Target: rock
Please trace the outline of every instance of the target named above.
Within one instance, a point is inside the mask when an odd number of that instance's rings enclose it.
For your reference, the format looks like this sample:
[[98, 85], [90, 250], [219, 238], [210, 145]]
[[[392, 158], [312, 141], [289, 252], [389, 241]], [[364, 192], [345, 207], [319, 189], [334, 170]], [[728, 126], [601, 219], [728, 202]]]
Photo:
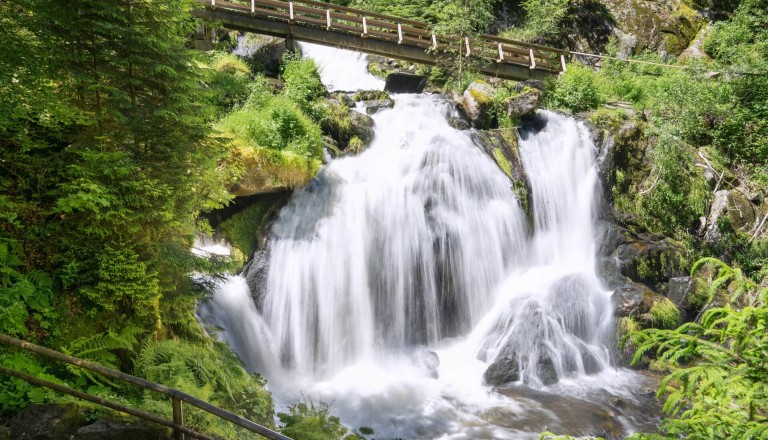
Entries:
[[72, 440], [133, 440], [137, 439], [146, 440], [167, 440], [171, 434], [171, 429], [166, 427], [141, 421], [132, 423], [106, 419], [102, 419], [92, 424], [81, 428], [72, 436]]
[[[386, 91], [378, 90], [360, 90], [353, 94], [351, 98], [354, 102], [361, 101], [388, 100], [392, 99]], [[350, 106], [351, 109], [354, 106]]]
[[427, 79], [425, 76], [408, 73], [389, 73], [386, 78], [385, 86], [384, 90], [393, 93], [422, 93], [427, 83]]
[[393, 108], [395, 104], [394, 100], [390, 99], [384, 100], [374, 100], [366, 102], [366, 113], [370, 115], [374, 114], [380, 111], [380, 110]]
[[611, 296], [611, 301], [614, 308], [614, 316], [625, 317], [639, 317], [641, 314], [646, 313], [650, 310], [650, 304], [646, 304], [646, 296], [655, 294], [648, 287], [635, 283], [630, 283], [615, 290]]
[[351, 127], [353, 134], [357, 137], [367, 146], [371, 143], [374, 137], [374, 121], [370, 116], [354, 111], [350, 111]]
[[460, 117], [453, 116], [449, 116], [447, 120], [448, 124], [453, 128], [459, 130], [466, 130], [470, 128], [470, 124], [464, 119]]
[[347, 94], [345, 93], [337, 93], [332, 97], [335, 99], [346, 106], [351, 109], [355, 107], [356, 103], [354, 99]]
[[440, 362], [438, 355], [433, 351], [429, 350], [424, 346], [418, 346], [412, 351], [411, 357], [416, 365], [422, 368], [427, 373], [429, 377], [436, 379], [438, 378], [438, 369]]
[[519, 92], [523, 92], [526, 88], [535, 89], [543, 92], [544, 86], [544, 82], [540, 80], [527, 80], [522, 82], [517, 82], [514, 87], [514, 90], [519, 93]]
[[719, 240], [723, 232], [734, 231], [746, 232], [754, 228], [759, 220], [757, 216], [756, 208], [746, 197], [742, 192], [735, 190], [721, 190], [715, 193], [713, 202], [712, 202], [709, 215], [702, 226], [704, 239], [707, 243], [714, 244]]
[[556, 371], [552, 362], [550, 358], [546, 356], [542, 356], [537, 363], [537, 374], [539, 379], [545, 386], [554, 384], [558, 382], [558, 377]]
[[280, 66], [283, 56], [289, 49], [285, 39], [257, 34], [249, 33], [238, 38], [238, 45], [234, 52], [236, 54], [252, 60], [263, 68], [270, 75], [277, 76], [280, 72]]
[[40, 404], [29, 406], [20, 411], [11, 421], [9, 425], [10, 438], [17, 440], [69, 440], [74, 433], [85, 423], [85, 415], [81, 408], [73, 404]]
[[641, 282], [653, 288], [661, 288], [669, 278], [686, 275], [687, 269], [685, 262], [685, 246], [669, 238], [660, 238], [647, 234], [640, 234], [630, 238], [629, 242], [618, 246], [613, 256], [617, 261], [622, 274], [637, 282]]
[[531, 189], [530, 184], [520, 158], [518, 141], [517, 136], [514, 132], [502, 131], [478, 130], [471, 134], [473, 141], [494, 160], [502, 171], [508, 176], [512, 183], [517, 198], [524, 210], [528, 212], [531, 205]]
[[537, 89], [528, 89], [506, 100], [507, 106], [507, 112], [510, 118], [519, 118], [519, 117], [533, 112], [538, 108], [542, 92]]
[[635, 283], [630, 283], [615, 290], [610, 299], [614, 308], [614, 315], [620, 317], [630, 317], [635, 319], [645, 328], [670, 328], [676, 326], [680, 319], [680, 313], [676, 306], [668, 299], [643, 285]]
[[483, 375], [483, 378], [486, 385], [498, 386], [519, 380], [519, 370], [515, 352], [510, 353], [503, 353], [497, 357], [495, 361], [488, 366]]
[[480, 80], [477, 80], [472, 82], [463, 94], [463, 108], [473, 127], [480, 129], [492, 128], [493, 122], [492, 108], [495, 91], [490, 85]]

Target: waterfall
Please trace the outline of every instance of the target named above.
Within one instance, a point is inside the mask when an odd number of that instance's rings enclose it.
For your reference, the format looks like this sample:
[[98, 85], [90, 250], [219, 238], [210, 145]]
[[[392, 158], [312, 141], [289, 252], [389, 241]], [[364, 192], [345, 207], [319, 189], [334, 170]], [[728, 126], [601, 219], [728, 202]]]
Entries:
[[[525, 213], [509, 179], [466, 132], [451, 128], [446, 121], [456, 110], [440, 95], [394, 95], [395, 107], [375, 113], [376, 136], [370, 148], [358, 156], [330, 161], [309, 186], [296, 191], [275, 220], [265, 254], [270, 260], [261, 295], [255, 304], [242, 277], [235, 277], [222, 284], [214, 298], [199, 310], [203, 319], [224, 329], [221, 334], [251, 369], [266, 375], [279, 403], [295, 400], [300, 393], [332, 402], [345, 424], [374, 427], [378, 438], [535, 438], [545, 428], [594, 433], [593, 425], [601, 425], [606, 393], [632, 402], [640, 379], [609, 364], [609, 342], [612, 330], [611, 292], [603, 289], [596, 273], [594, 216], [598, 186], [595, 165], [596, 152], [585, 127], [574, 119], [549, 112], [538, 112], [544, 129], [520, 132], [520, 156], [531, 186], [531, 212]], [[365, 59], [343, 52], [304, 45], [304, 53], [314, 57], [330, 89], [382, 88], [382, 82], [364, 76]], [[639, 421], [619, 411], [613, 417], [621, 435], [630, 432]], [[496, 389], [486, 385], [500, 377], [513, 384]]]

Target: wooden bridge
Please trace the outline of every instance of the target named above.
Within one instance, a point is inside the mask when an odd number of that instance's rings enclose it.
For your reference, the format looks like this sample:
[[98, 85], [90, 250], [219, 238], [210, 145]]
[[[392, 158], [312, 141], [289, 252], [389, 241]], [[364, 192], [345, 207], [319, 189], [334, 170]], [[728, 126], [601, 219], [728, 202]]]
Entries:
[[431, 24], [312, 0], [285, 1], [275, 0], [197, 0], [204, 8], [193, 10], [193, 14], [202, 18], [219, 22], [226, 28], [292, 39], [346, 49], [429, 65], [448, 65], [454, 63], [457, 56], [471, 58], [474, 68], [488, 75], [511, 80], [543, 79], [557, 74], [565, 70], [568, 51], [487, 35], [468, 37], [448, 37], [434, 34]]

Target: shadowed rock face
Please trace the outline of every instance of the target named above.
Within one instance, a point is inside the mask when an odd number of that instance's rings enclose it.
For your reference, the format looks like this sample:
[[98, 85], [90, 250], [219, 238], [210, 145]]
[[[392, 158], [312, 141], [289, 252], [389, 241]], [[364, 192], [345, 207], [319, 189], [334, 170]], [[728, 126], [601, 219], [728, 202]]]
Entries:
[[389, 73], [386, 78], [385, 89], [387, 92], [396, 93], [422, 93], [427, 83], [427, 79], [426, 76], [407, 73], [396, 73]]

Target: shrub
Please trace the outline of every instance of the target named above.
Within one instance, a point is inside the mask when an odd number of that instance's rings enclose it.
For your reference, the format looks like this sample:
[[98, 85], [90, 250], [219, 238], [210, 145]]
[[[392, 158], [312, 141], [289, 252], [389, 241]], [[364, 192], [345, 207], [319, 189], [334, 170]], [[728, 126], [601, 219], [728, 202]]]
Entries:
[[713, 264], [718, 268], [717, 275], [710, 288], [709, 302], [719, 287], [727, 285], [732, 292], [730, 304], [705, 310], [699, 322], [686, 323], [674, 330], [648, 329], [631, 334], [638, 348], [632, 361], [637, 362], [646, 352], [653, 351], [661, 363], [671, 366], [671, 373], [662, 380], [656, 397], [665, 399], [664, 410], [670, 417], [662, 421], [663, 436], [649, 436], [637, 435], [633, 438], [683, 438], [698, 439], [721, 438], [766, 438], [768, 434], [768, 390], [765, 384], [768, 379], [765, 348], [768, 344], [768, 305], [766, 301], [768, 287], [762, 287], [743, 275], [738, 268], [733, 268], [715, 259], [705, 258], [695, 263], [690, 274], [694, 276], [699, 268], [708, 263]]
[[596, 79], [596, 74], [591, 68], [575, 63], [568, 66], [567, 70], [558, 80], [549, 83], [549, 89], [545, 97], [547, 105], [552, 108], [566, 110], [572, 112], [579, 112], [593, 109], [600, 105], [602, 101]]
[[281, 76], [284, 84], [282, 94], [305, 111], [309, 111], [311, 103], [321, 97], [325, 96], [327, 93], [326, 89], [321, 80], [315, 64], [311, 59], [303, 59], [291, 52], [287, 52], [283, 57], [282, 72]]
[[[342, 425], [338, 417], [331, 415], [331, 406], [323, 401], [316, 405], [311, 399], [306, 399], [289, 406], [288, 413], [279, 413], [278, 417], [283, 425], [280, 429], [282, 433], [296, 440], [361, 440], [365, 439], [356, 433], [350, 433], [347, 428]], [[365, 428], [366, 432], [373, 433], [369, 428]]]

